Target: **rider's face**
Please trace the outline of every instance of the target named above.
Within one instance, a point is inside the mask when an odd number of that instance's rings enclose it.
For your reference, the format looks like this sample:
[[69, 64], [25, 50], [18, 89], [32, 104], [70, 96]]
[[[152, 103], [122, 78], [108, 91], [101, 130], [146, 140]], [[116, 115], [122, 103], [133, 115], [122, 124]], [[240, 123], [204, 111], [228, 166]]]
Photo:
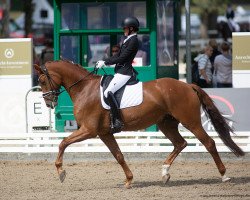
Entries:
[[126, 36], [128, 36], [129, 32], [129, 28], [128, 27], [124, 27], [123, 29], [125, 37]]

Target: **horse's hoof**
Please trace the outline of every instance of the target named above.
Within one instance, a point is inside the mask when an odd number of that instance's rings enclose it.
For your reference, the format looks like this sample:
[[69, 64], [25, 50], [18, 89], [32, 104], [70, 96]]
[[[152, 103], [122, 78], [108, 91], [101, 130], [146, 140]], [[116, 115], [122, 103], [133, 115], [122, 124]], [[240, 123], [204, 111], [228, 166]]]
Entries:
[[229, 182], [231, 179], [225, 175], [223, 175], [222, 178], [222, 182]]
[[125, 182], [125, 188], [127, 189], [131, 189], [132, 188], [131, 184], [127, 182], [126, 184]]
[[124, 185], [126, 189], [128, 189], [132, 188], [131, 183], [132, 183], [132, 179], [130, 180], [125, 180], [125, 185]]
[[170, 178], [170, 174], [165, 174], [167, 175], [162, 176], [162, 180], [165, 185], [169, 180]]
[[60, 180], [62, 184], [65, 179], [66, 175], [66, 171], [64, 170], [62, 170], [59, 175], [59, 178]]

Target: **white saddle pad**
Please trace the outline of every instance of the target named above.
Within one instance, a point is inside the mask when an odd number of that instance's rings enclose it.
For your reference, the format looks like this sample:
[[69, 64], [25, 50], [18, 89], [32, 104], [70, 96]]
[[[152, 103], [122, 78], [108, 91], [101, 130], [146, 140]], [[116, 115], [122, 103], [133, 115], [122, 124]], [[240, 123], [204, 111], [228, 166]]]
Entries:
[[[142, 82], [138, 82], [137, 84], [133, 85], [128, 85], [126, 86], [121, 100], [120, 106], [121, 110], [122, 108], [126, 108], [139, 105], [142, 103], [143, 99], [143, 91]], [[109, 107], [104, 101], [103, 96], [103, 90], [102, 86], [100, 86], [100, 90], [101, 100], [102, 106], [106, 109], [110, 109], [110, 105]]]

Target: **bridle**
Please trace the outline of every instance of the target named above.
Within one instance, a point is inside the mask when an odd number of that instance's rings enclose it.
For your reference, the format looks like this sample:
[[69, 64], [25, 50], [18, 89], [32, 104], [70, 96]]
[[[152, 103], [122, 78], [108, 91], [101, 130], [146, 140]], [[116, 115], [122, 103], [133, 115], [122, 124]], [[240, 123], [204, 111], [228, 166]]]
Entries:
[[40, 78], [45, 75], [48, 80], [50, 87], [50, 91], [43, 93], [42, 96], [44, 99], [45, 100], [50, 102], [50, 105], [46, 105], [52, 108], [53, 108], [57, 105], [58, 97], [63, 91], [60, 91], [60, 87], [57, 89], [55, 89], [55, 85], [59, 85], [51, 78], [51, 76], [48, 71], [45, 65], [41, 65], [41, 67], [40, 67], [43, 73], [39, 76], [38, 81], [40, 81]]
[[[50, 91], [43, 93], [42, 96], [44, 99], [52, 103], [50, 104], [52, 105], [48, 105], [52, 108], [53, 108], [57, 105], [58, 97], [58, 96], [66, 90], [60, 90], [61, 86], [62, 85], [57, 84], [52, 78], [47, 69], [45, 65], [41, 65], [41, 69], [43, 73], [39, 76], [38, 81], [44, 74], [48, 80], [50, 87]], [[93, 71], [88, 73], [88, 74], [77, 81], [70, 86], [69, 86], [67, 90], [68, 92], [69, 93], [72, 87], [76, 85], [91, 74], [96, 74], [98, 70], [97, 68], [93, 68], [95, 69]], [[56, 88], [55, 85], [59, 86], [59, 88], [58, 89], [54, 89]]]

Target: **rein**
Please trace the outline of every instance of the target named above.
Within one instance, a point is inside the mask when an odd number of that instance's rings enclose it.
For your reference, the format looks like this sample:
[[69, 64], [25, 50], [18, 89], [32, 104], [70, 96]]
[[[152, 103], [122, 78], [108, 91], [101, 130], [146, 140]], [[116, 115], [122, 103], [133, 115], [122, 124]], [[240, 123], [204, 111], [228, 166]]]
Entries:
[[[92, 74], [97, 74], [98, 70], [97, 68], [93, 68], [95, 69], [93, 71], [88, 73], [88, 74], [77, 81], [70, 86], [68, 88], [69, 93], [72, 87], [73, 87], [83, 80], [87, 77]], [[64, 89], [61, 93], [65, 91]]]
[[[53, 102], [57, 102], [58, 96], [62, 93], [66, 91], [68, 89], [60, 91], [60, 87], [59, 89], [54, 89], [54, 84], [58, 85], [51, 77], [51, 75], [49, 74], [47, 69], [45, 65], [41, 65], [41, 69], [43, 72], [42, 76], [43, 75], [45, 75], [47, 78], [49, 82], [51, 89], [51, 90], [42, 94], [43, 98], [46, 99], [51, 100]], [[77, 81], [70, 86], [68, 88], [69, 93], [72, 87], [73, 87], [90, 75], [93, 74], [97, 74], [98, 69], [96, 68], [95, 67], [93, 71], [88, 73], [88, 74]], [[51, 96], [49, 95], [53, 95], [53, 99], [48, 99], [47, 97], [47, 96]], [[60, 84], [59, 86], [61, 87]], [[40, 80], [40, 77], [39, 78]]]

